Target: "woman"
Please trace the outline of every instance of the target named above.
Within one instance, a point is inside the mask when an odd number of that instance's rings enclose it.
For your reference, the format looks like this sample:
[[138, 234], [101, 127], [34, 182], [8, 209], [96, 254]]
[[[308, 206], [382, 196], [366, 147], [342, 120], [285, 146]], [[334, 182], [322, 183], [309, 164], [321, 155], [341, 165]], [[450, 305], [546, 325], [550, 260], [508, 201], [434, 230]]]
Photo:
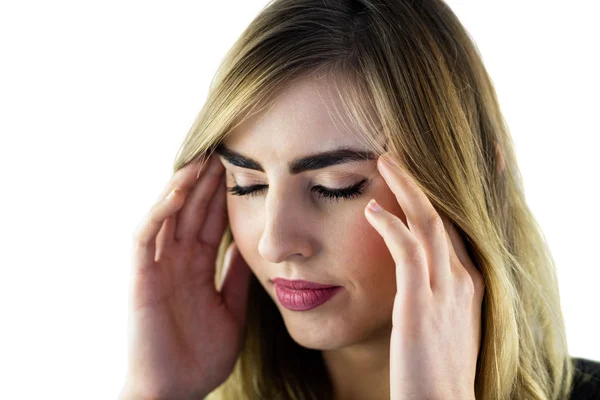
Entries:
[[135, 234], [129, 373], [121, 398], [208, 399], [578, 399], [600, 395], [600, 364], [569, 357], [553, 259], [525, 199], [509, 132], [502, 118], [494, 89], [472, 40], [451, 10], [442, 1], [276, 0], [262, 10], [229, 52], [214, 81], [206, 103], [185, 140], [175, 165], [173, 178]]

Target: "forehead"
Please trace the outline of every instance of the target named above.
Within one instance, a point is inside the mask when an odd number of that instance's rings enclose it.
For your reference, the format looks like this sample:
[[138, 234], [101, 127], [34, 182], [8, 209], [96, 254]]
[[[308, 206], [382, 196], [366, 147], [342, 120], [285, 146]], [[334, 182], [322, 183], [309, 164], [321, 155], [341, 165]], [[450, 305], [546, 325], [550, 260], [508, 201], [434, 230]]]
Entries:
[[234, 129], [223, 142], [227, 147], [264, 160], [275, 160], [290, 159], [308, 154], [331, 149], [344, 145], [362, 148], [361, 142], [356, 133], [334, 118], [336, 106], [345, 118], [346, 117], [340, 102], [332, 87], [325, 78], [309, 77], [298, 81], [284, 89], [277, 97], [272, 106], [249, 118]]

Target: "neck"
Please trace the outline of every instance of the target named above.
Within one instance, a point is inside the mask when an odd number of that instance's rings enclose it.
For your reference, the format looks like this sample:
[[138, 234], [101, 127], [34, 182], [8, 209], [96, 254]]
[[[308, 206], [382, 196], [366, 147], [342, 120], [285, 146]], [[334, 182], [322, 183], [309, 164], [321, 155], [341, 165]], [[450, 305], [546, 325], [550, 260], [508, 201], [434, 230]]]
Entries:
[[331, 350], [323, 350], [323, 358], [333, 384], [334, 400], [389, 399], [390, 394], [389, 381], [389, 361], [391, 326], [387, 326], [375, 335], [368, 339], [370, 340], [339, 349]]

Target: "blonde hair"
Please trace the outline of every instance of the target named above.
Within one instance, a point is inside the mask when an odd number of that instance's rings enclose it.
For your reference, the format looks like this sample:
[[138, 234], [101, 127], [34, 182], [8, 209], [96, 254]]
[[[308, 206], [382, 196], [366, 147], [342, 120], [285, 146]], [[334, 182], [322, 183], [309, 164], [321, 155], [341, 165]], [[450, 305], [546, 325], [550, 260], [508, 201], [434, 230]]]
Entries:
[[[442, 0], [274, 0], [264, 7], [228, 52], [212, 82], [207, 99], [183, 143], [174, 166], [175, 171], [198, 158], [206, 158], [237, 125], [272, 104], [278, 92], [302, 78], [318, 75], [327, 77], [338, 93], [352, 126], [368, 148], [378, 154], [389, 151], [402, 162], [436, 208], [450, 218], [463, 235], [472, 258], [484, 277], [486, 292], [482, 307], [482, 342], [476, 370], [475, 391], [477, 399], [566, 399], [571, 389], [573, 369], [568, 351], [554, 262], [544, 236], [526, 202], [512, 141], [500, 109], [493, 85], [474, 42], [449, 7]], [[247, 305], [248, 322], [241, 352], [230, 377], [210, 395], [208, 399], [331, 399], [332, 387], [320, 351], [303, 348], [292, 340], [275, 305], [253, 275]], [[217, 261], [218, 276], [221, 270], [223, 253], [232, 238], [229, 228], [224, 236]], [[344, 114], [336, 109], [335, 117], [345, 124]], [[379, 141], [384, 137], [387, 148]]]

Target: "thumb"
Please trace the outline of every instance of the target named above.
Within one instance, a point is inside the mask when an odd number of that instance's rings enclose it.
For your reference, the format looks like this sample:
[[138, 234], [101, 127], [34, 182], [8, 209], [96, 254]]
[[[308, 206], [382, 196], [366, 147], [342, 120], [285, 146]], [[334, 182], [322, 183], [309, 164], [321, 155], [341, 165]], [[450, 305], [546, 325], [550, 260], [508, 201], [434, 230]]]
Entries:
[[233, 241], [227, 248], [224, 259], [223, 274], [221, 282], [221, 293], [224, 299], [227, 308], [242, 325], [245, 324], [248, 291], [251, 274], [252, 272], [240, 253], [235, 243]]

